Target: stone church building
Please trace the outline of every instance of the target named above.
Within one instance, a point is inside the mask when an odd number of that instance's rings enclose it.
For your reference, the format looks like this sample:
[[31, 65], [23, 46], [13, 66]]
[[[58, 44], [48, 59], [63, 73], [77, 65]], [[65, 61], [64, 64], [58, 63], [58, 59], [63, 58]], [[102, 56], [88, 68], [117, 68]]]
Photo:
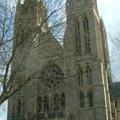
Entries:
[[120, 94], [115, 93], [119, 85], [112, 82], [107, 39], [105, 27], [103, 21], [99, 16], [99, 13], [97, 7], [97, 0], [66, 0], [66, 15], [67, 23], [62, 45], [56, 38], [49, 29], [47, 21], [39, 28], [34, 32], [34, 27], [38, 26], [41, 21], [48, 16], [43, 14], [46, 10], [46, 6], [44, 5], [42, 0], [25, 0], [22, 5], [19, 0], [18, 1], [16, 10], [16, 14], [14, 22], [14, 35], [15, 39], [13, 45], [14, 50], [18, 44], [11, 68], [11, 75], [15, 74], [14, 79], [15, 83], [14, 84], [13, 91], [21, 85], [26, 83], [15, 95], [8, 100], [8, 113], [7, 120], [120, 120], [120, 98], [119, 100]]

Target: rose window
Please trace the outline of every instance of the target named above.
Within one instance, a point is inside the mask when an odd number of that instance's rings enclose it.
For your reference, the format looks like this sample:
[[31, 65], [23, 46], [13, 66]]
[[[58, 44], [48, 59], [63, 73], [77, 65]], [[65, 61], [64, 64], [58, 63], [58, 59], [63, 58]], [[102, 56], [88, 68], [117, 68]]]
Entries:
[[62, 72], [60, 68], [56, 65], [52, 64], [53, 65], [50, 65], [44, 68], [44, 70], [42, 72], [42, 79], [45, 86], [50, 88], [59, 86], [62, 82], [64, 77]]

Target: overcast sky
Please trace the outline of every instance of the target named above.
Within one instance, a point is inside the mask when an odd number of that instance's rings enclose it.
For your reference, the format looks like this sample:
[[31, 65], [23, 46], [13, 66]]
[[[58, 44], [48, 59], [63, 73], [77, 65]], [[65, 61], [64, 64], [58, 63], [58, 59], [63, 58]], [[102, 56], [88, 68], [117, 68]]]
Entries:
[[[97, 0], [98, 6], [99, 15], [102, 17], [105, 25], [108, 37], [109, 48], [110, 56], [114, 57], [115, 57], [115, 55], [113, 56], [112, 52], [113, 53], [115, 53], [115, 51], [113, 51], [113, 46], [111, 42], [110, 41], [109, 35], [110, 33], [113, 37], [117, 37], [118, 35], [118, 31], [120, 34], [119, 30], [120, 32], [120, 0]], [[113, 74], [116, 78], [117, 81], [119, 76], [120, 78], [120, 62], [113, 62], [111, 61], [112, 72]]]

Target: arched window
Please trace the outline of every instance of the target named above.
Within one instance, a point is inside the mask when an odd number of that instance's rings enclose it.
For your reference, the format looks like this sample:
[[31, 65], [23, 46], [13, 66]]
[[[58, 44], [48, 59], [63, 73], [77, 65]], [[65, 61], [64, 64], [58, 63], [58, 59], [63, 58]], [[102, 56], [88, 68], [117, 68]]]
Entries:
[[83, 72], [81, 68], [79, 68], [78, 71], [78, 81], [80, 86], [83, 86]]
[[91, 91], [88, 93], [89, 101], [89, 107], [93, 107], [93, 93]]
[[65, 94], [63, 92], [61, 95], [61, 109], [64, 110], [65, 110]]
[[53, 99], [54, 107], [54, 111], [60, 110], [59, 109], [59, 98], [58, 94], [55, 94], [54, 98]]
[[90, 40], [89, 29], [89, 25], [88, 20], [85, 16], [84, 20], [84, 24], [83, 22], [84, 26], [84, 31], [85, 45], [85, 50], [86, 54], [90, 54], [91, 53], [90, 44]]
[[83, 92], [80, 92], [80, 107], [83, 108], [84, 106], [84, 96]]
[[68, 75], [70, 75], [70, 69], [68, 67]]
[[43, 112], [42, 111], [42, 100], [41, 96], [38, 96], [37, 99], [37, 113]]
[[17, 104], [17, 114], [21, 114], [21, 101], [22, 100], [18, 99]]
[[43, 83], [46, 87], [47, 88], [53, 88], [54, 86], [54, 88], [59, 86], [59, 84], [60, 86], [63, 81], [64, 77], [62, 70], [56, 65], [51, 63], [52, 64], [50, 64], [44, 68], [42, 72], [40, 73], [42, 73], [41, 78], [43, 82]]
[[86, 71], [87, 75], [87, 79], [88, 85], [92, 85], [92, 81], [91, 74], [91, 70], [89, 66], [87, 66]]
[[76, 53], [78, 53], [78, 55], [82, 56], [81, 55], [81, 43], [80, 30], [80, 22], [79, 24], [78, 20], [76, 20], [75, 25], [75, 33], [76, 47]]
[[48, 97], [46, 95], [43, 99], [43, 109], [44, 113], [45, 111], [49, 111], [49, 106]]

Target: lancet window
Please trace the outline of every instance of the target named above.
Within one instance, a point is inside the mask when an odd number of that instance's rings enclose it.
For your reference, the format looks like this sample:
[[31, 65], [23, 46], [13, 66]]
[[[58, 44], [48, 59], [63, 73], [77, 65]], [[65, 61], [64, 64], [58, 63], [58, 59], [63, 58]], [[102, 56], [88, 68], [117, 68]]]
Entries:
[[84, 24], [83, 22], [84, 26], [84, 32], [85, 46], [85, 52], [86, 54], [90, 54], [91, 52], [90, 44], [90, 40], [89, 27], [89, 23], [87, 18], [85, 16], [84, 20]]
[[88, 93], [89, 101], [89, 107], [93, 107], [93, 93], [91, 91]]
[[55, 94], [54, 98], [53, 98], [54, 110], [55, 111], [59, 110], [59, 98], [58, 94]]
[[75, 38], [76, 44], [75, 42], [76, 46], [76, 53], [79, 55], [81, 55], [81, 43], [80, 30], [80, 22], [79, 24], [78, 20], [76, 20], [75, 25]]
[[84, 106], [84, 96], [83, 92], [80, 92], [80, 107], [83, 108]]
[[48, 97], [46, 95], [43, 99], [43, 109], [44, 113], [45, 111], [49, 111], [49, 104]]
[[17, 114], [21, 114], [21, 100], [19, 98], [17, 101]]
[[89, 66], [88, 65], [86, 69], [87, 77], [87, 81], [88, 85], [92, 85], [92, 79], [91, 74], [91, 70]]
[[64, 110], [65, 110], [65, 94], [63, 92], [61, 95], [61, 109]]
[[37, 113], [43, 112], [42, 111], [42, 100], [41, 96], [38, 96], [37, 99]]
[[78, 82], [80, 86], [83, 86], [83, 72], [81, 68], [79, 68], [78, 71]]

